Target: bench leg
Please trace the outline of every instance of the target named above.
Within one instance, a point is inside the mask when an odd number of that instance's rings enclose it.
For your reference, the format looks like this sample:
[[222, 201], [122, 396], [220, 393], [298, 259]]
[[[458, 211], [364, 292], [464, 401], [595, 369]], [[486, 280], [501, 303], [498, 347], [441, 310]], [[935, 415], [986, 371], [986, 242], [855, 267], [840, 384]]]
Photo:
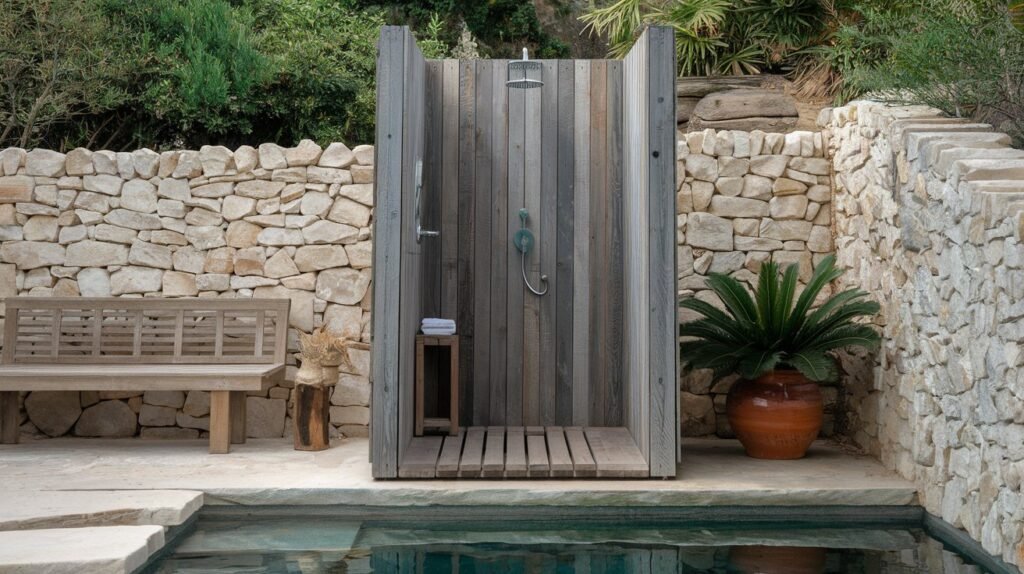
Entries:
[[245, 444], [247, 435], [246, 404], [246, 397], [247, 395], [245, 391], [230, 391], [231, 431], [231, 444]]
[[20, 416], [18, 400], [19, 400], [19, 391], [4, 391], [0, 393], [0, 443], [7, 444], [17, 444], [19, 440], [19, 420]]
[[231, 439], [231, 406], [230, 391], [211, 391], [210, 396], [211, 401], [210, 408], [210, 436], [209, 453], [214, 454], [225, 454], [229, 452]]

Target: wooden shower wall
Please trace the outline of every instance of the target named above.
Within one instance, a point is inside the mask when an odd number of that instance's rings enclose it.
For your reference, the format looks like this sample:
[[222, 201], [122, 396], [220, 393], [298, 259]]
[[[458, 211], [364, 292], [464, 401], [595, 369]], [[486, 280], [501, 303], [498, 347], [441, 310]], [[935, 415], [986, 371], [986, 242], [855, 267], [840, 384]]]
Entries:
[[[371, 459], [375, 478], [395, 478], [413, 440], [414, 348], [420, 319], [429, 315], [456, 319], [461, 337], [462, 425], [625, 427], [649, 464], [651, 477], [674, 476], [678, 452], [678, 419], [675, 276], [675, 51], [671, 28], [648, 27], [624, 61], [542, 61], [544, 88], [531, 90], [505, 89], [507, 61], [425, 61], [407, 27], [384, 26], [378, 43], [372, 340]], [[530, 210], [529, 227], [538, 239], [529, 259], [528, 276], [536, 286], [542, 273], [548, 275], [548, 295], [537, 297], [525, 290], [512, 237], [519, 226], [518, 209]], [[442, 235], [416, 242], [417, 166], [422, 164], [421, 225]]]
[[[623, 426], [626, 403], [623, 382], [623, 200], [622, 163], [623, 65], [622, 61], [542, 60], [544, 87], [528, 90], [505, 88], [508, 60], [448, 61], [426, 62], [424, 181], [424, 228], [441, 230], [441, 237], [423, 239], [422, 313], [456, 320], [461, 337], [461, 423], [468, 425], [556, 425]], [[520, 226], [519, 208], [526, 208], [536, 241], [527, 261], [531, 284], [540, 288], [540, 274], [547, 274], [548, 293], [540, 298], [527, 290], [521, 277], [520, 256], [511, 239]]]

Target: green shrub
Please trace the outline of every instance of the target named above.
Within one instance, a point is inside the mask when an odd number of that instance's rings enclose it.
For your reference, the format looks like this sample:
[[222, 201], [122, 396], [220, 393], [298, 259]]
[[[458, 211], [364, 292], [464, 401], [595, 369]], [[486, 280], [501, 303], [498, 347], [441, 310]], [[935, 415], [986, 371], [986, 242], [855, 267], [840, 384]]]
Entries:
[[254, 14], [259, 48], [270, 60], [273, 72], [269, 84], [261, 95], [260, 124], [253, 141], [277, 141], [287, 145], [306, 137], [322, 142], [338, 140], [350, 142], [372, 142], [374, 132], [376, 43], [380, 28], [385, 22], [383, 13], [377, 10], [352, 8], [334, 0], [245, 0], [242, 4]]
[[996, 1], [933, 0], [921, 3], [917, 10], [905, 12], [874, 11], [866, 13], [867, 19], [858, 26], [861, 31], [871, 28], [890, 31], [883, 35], [868, 35], [865, 41], [880, 46], [880, 57], [874, 60], [853, 61], [845, 73], [855, 93], [870, 93], [872, 97], [896, 103], [930, 105], [956, 117], [969, 117], [992, 124], [1013, 136], [1018, 145], [1024, 142], [1024, 32], [1012, 25], [1007, 5]]
[[[0, 96], [12, 105], [0, 106], [0, 145], [45, 146], [60, 149], [82, 145], [115, 149], [193, 147], [209, 144], [234, 145], [272, 140], [288, 146], [307, 136], [318, 141], [366, 142], [373, 140], [376, 39], [385, 19], [382, 11], [331, 0], [36, 0], [6, 0], [0, 26]], [[447, 45], [434, 36], [438, 27], [428, 28], [422, 39], [439, 56]]]
[[96, 117], [119, 107], [131, 99], [129, 88], [124, 79], [135, 66], [135, 51], [126, 44], [119, 28], [107, 20], [101, 10], [90, 0], [5, 0], [2, 5], [4, 14], [0, 21], [0, 118], [0, 147], [11, 145], [26, 147], [43, 146], [61, 149], [68, 140], [89, 141], [94, 132]]
[[259, 108], [257, 94], [270, 76], [269, 62], [256, 45], [252, 27], [252, 16], [245, 9], [233, 6], [225, 0], [150, 0], [141, 3], [133, 0], [105, 0], [105, 7], [112, 20], [120, 21], [130, 30], [143, 58], [136, 73], [135, 111], [166, 122], [167, 128], [157, 138], [181, 138], [184, 143], [212, 141], [233, 134], [244, 135], [252, 132], [254, 116]]

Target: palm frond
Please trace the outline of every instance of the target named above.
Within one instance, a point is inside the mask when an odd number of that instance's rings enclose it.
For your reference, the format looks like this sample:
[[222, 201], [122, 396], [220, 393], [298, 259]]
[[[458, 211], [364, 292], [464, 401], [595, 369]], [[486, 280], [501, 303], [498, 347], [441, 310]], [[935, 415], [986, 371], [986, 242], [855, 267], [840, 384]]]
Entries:
[[790, 337], [795, 337], [807, 320], [807, 315], [818, 295], [825, 286], [838, 278], [843, 273], [835, 267], [836, 259], [834, 255], [829, 255], [822, 260], [814, 270], [806, 286], [801, 293], [790, 315], [786, 330]]
[[742, 343], [725, 331], [716, 327], [708, 318], [690, 322], [679, 326], [679, 337], [691, 337], [735, 346]]
[[880, 310], [879, 303], [872, 301], [856, 301], [842, 306], [834, 312], [815, 324], [809, 323], [805, 331], [798, 336], [802, 346], [810, 346], [826, 333], [835, 328], [845, 324], [850, 324], [855, 318], [875, 316]]
[[744, 357], [738, 362], [738, 371], [741, 376], [746, 379], [751, 380], [755, 379], [774, 369], [781, 360], [783, 353], [779, 351], [763, 350], [764, 351], [746, 353]]
[[684, 344], [681, 348], [680, 355], [684, 373], [694, 370], [707, 369], [713, 370], [716, 379], [735, 372], [739, 361], [743, 358], [746, 348], [731, 346], [709, 341], [697, 341]]
[[1024, 32], [1024, 1], [1020, 0], [1010, 2], [1009, 11], [1011, 21], [1015, 27]]
[[880, 342], [880, 336], [872, 327], [862, 324], [844, 324], [822, 334], [814, 343], [805, 348], [821, 351], [827, 351], [852, 347], [860, 347], [868, 349], [874, 349]]
[[728, 333], [737, 339], [742, 339], [746, 332], [742, 326], [738, 324], [730, 315], [714, 306], [695, 297], [688, 297], [681, 300], [679, 304], [680, 307], [692, 310], [702, 315], [719, 329]]
[[834, 359], [825, 354], [824, 352], [807, 350], [791, 355], [784, 360], [794, 367], [810, 380], [817, 382], [834, 382], [838, 377], [838, 369]]
[[749, 327], [757, 325], [757, 311], [753, 300], [750, 295], [740, 282], [733, 278], [723, 274], [713, 273], [708, 276], [706, 283], [722, 301], [731, 315], [739, 322], [745, 326]]

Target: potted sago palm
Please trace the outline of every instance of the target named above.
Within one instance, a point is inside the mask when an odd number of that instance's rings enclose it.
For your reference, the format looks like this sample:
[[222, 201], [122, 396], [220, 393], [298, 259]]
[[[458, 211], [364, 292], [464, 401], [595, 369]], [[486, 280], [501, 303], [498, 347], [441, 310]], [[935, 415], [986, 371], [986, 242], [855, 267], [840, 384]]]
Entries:
[[740, 378], [727, 395], [727, 416], [733, 430], [750, 457], [770, 459], [794, 459], [803, 457], [820, 430], [823, 418], [823, 402], [818, 383], [837, 381], [839, 373], [833, 351], [855, 347], [874, 348], [881, 339], [873, 327], [857, 320], [878, 314], [879, 306], [861, 289], [849, 289], [832, 295], [819, 304], [814, 303], [823, 289], [843, 273], [835, 267], [835, 258], [829, 255], [820, 262], [802, 292], [797, 297], [798, 267], [790, 264], [781, 275], [775, 262], [764, 262], [760, 269], [757, 288], [752, 296], [738, 280], [723, 274], [711, 274], [706, 283], [721, 302], [723, 309], [695, 297], [684, 298], [679, 306], [697, 312], [702, 318], [680, 325], [681, 351], [684, 372], [697, 369], [712, 369], [716, 380], [736, 373]]

